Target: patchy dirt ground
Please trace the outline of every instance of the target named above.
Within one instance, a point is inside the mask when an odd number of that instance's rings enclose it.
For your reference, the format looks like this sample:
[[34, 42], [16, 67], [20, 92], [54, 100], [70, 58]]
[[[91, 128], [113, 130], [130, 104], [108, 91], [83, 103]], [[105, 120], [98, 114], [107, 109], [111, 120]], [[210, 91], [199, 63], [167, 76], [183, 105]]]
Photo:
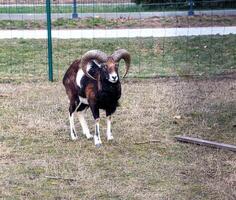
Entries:
[[[114, 142], [108, 143], [105, 138], [105, 120], [102, 120], [101, 128], [103, 144], [101, 148], [94, 147], [93, 142], [86, 140], [83, 136], [76, 142], [69, 140], [69, 125], [67, 109], [67, 99], [61, 83], [49, 83], [45, 82], [12, 84], [0, 84], [0, 176], [0, 198], [7, 199], [99, 199], [202, 199], [236, 199], [236, 154], [232, 152], [185, 144], [177, 143], [173, 137], [177, 135], [188, 135], [227, 143], [236, 144], [236, 76], [233, 74], [228, 76], [200, 80], [171, 78], [167, 79], [138, 79], [126, 80], [123, 84], [123, 95], [121, 101], [121, 105], [114, 116], [113, 124]], [[93, 128], [93, 121], [89, 111], [87, 115], [89, 127]], [[136, 144], [136, 142], [160, 140], [156, 143]], [[76, 128], [80, 132], [80, 126], [77, 121]]]
[[216, 15], [214, 16], [196, 15], [194, 16], [190, 16], [162, 17], [154, 17], [142, 19], [123, 18], [117, 19], [106, 20], [107, 24], [105, 23], [99, 23], [99, 20], [95, 19], [94, 22], [94, 27], [97, 28], [108, 28], [112, 27], [117, 28], [153, 28], [184, 27], [194, 27], [225, 26], [235, 26], [236, 24], [236, 16], [218, 16]]
[[[78, 29], [82, 28], [87, 29], [96, 29], [129, 28], [157, 28], [194, 27], [205, 27], [224, 26], [222, 27], [229, 26], [236, 26], [236, 16], [191, 16], [185, 17], [187, 16], [181, 17], [154, 17], [143, 19], [122, 18], [114, 19], [107, 19], [101, 18], [98, 16], [93, 17], [95, 18], [90, 18], [74, 20], [61, 18], [53, 21], [52, 24], [53, 28], [66, 29]], [[27, 20], [23, 21], [16, 21], [2, 20], [0, 23], [0, 28], [3, 29], [46, 29], [46, 22], [42, 21]]]
[[217, 26], [232, 26], [236, 25], [236, 16], [220, 16], [214, 15], [210, 16], [200, 15], [196, 15], [194, 16], [190, 16], [186, 17], [182, 16], [172, 17], [155, 17], [148, 19], [144, 19], [140, 20], [141, 26], [158, 27], [198, 27]]

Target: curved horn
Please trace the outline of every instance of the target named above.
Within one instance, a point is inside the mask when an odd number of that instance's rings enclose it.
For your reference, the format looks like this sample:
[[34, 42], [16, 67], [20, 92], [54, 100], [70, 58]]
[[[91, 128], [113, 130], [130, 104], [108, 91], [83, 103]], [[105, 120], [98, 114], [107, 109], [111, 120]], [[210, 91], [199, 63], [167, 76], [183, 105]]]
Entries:
[[126, 50], [124, 49], [120, 49], [116, 51], [110, 56], [114, 59], [115, 62], [119, 62], [122, 58], [125, 62], [126, 66], [126, 71], [123, 77], [124, 78], [127, 74], [129, 70], [131, 61], [130, 53]]
[[96, 80], [95, 78], [90, 75], [87, 71], [87, 64], [92, 60], [97, 60], [99, 62], [106, 62], [108, 57], [104, 52], [97, 50], [91, 50], [87, 52], [82, 56], [81, 61], [81, 68], [86, 76], [92, 79]]

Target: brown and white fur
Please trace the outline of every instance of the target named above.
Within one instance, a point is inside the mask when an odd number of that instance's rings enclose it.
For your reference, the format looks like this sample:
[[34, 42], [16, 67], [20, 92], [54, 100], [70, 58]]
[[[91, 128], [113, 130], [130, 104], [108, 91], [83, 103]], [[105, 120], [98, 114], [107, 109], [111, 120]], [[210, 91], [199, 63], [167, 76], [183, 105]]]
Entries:
[[[79, 119], [82, 129], [84, 135], [89, 139], [94, 138], [94, 142], [96, 146], [100, 146], [102, 142], [101, 143], [99, 124], [99, 109], [102, 109], [106, 111], [107, 121], [107, 139], [112, 141], [113, 137], [111, 130], [111, 116], [115, 111], [117, 107], [119, 99], [121, 95], [121, 86], [120, 79], [118, 71], [120, 59], [124, 59], [126, 66], [126, 71], [124, 77], [127, 74], [130, 66], [130, 55], [125, 49], [121, 49], [116, 51], [111, 55], [109, 56], [103, 52], [98, 50], [92, 50], [87, 52], [83, 55], [81, 59], [74, 61], [70, 66], [66, 72], [63, 79], [63, 85], [65, 86], [66, 92], [68, 96], [70, 104], [69, 108], [70, 130], [70, 135], [72, 140], [79, 139], [75, 129], [74, 120], [74, 112], [77, 110]], [[91, 109], [95, 122], [95, 133], [93, 137], [90, 132], [88, 126], [84, 117], [84, 113], [87, 109], [87, 107]]]

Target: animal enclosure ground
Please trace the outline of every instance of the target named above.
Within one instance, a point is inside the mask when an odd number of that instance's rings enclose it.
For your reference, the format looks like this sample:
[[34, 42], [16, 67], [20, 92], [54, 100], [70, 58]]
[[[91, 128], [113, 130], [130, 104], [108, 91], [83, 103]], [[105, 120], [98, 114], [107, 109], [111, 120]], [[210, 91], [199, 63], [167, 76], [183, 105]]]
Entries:
[[[104, 117], [101, 123], [101, 129], [103, 144], [102, 148], [96, 148], [91, 141], [86, 140], [82, 135], [78, 141], [69, 141], [69, 126], [67, 100], [64, 89], [61, 82], [49, 83], [43, 81], [23, 83], [0, 83], [0, 92], [0, 198], [7, 199], [134, 199], [176, 199], [236, 199], [236, 154], [232, 152], [185, 144], [181, 144], [174, 141], [174, 136], [183, 134], [226, 143], [236, 144], [236, 73], [227, 75], [209, 79], [150, 79], [146, 80], [138, 79], [127, 79], [123, 84], [123, 95], [121, 101], [121, 105], [114, 116], [113, 125], [114, 142], [108, 143], [105, 138], [105, 122]], [[92, 130], [94, 124], [90, 112], [86, 112], [90, 129]], [[159, 139], [159, 143], [136, 144], [134, 143]], [[76, 126], [78, 133], [82, 133], [77, 119]], [[46, 176], [58, 177], [52, 180]]]

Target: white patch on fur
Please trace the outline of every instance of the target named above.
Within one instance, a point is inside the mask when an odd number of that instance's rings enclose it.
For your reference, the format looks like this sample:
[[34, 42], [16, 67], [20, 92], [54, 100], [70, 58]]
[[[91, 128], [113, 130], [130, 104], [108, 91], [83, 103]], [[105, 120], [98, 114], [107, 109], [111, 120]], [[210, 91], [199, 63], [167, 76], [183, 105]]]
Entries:
[[107, 140], [113, 140], [113, 138], [111, 130], [111, 120], [109, 116], [107, 119], [107, 133], [106, 131], [107, 136]]
[[[82, 86], [81, 81], [84, 75], [85, 75], [82, 69], [79, 69], [77, 73], [76, 80], [77, 85], [81, 88]], [[88, 63], [87, 68], [87, 70], [88, 72], [91, 68], [91, 63]]]
[[74, 114], [73, 112], [71, 116], [69, 116], [70, 126], [70, 131], [71, 139], [74, 140], [78, 139], [78, 136], [75, 129], [74, 120]]
[[93, 138], [93, 135], [91, 135], [86, 121], [84, 116], [84, 112], [78, 112], [78, 116], [82, 129], [84, 135], [86, 135], [87, 139], [89, 139]]
[[109, 74], [109, 79], [108, 80], [112, 83], [116, 83], [118, 80], [118, 76], [116, 72], [111, 72], [113, 73]]
[[87, 98], [82, 98], [84, 97], [79, 96], [79, 99], [81, 103], [88, 105], [89, 104]]

